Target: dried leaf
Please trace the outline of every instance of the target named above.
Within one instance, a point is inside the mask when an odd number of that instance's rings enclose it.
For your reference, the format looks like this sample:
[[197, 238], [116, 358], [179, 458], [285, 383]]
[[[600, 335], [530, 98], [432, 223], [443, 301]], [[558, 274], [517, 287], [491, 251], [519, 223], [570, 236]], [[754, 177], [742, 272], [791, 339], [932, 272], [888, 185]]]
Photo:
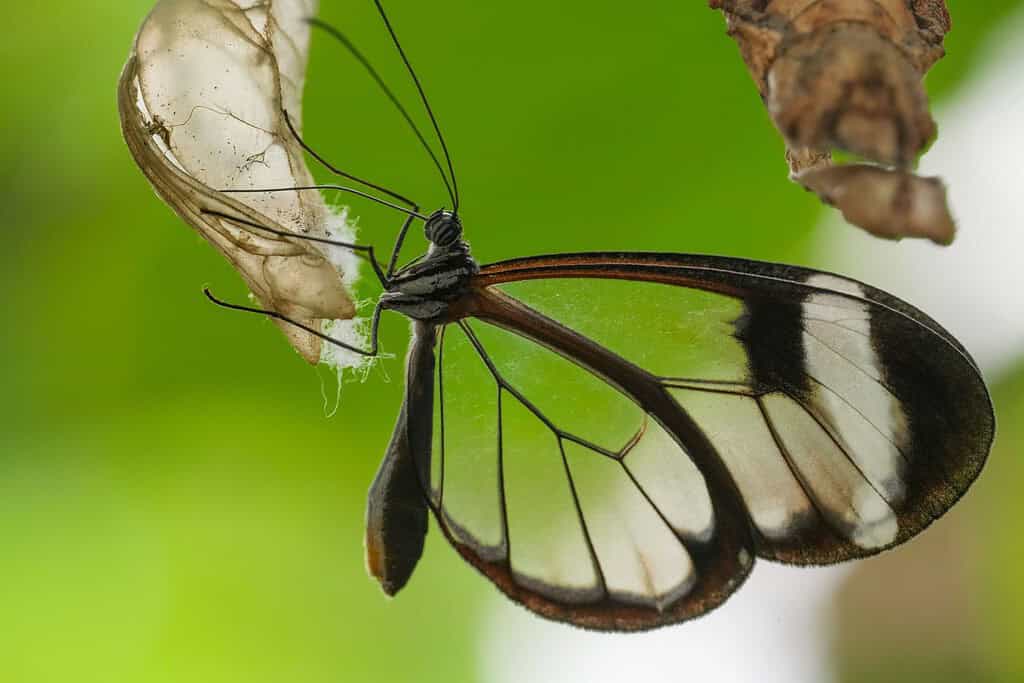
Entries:
[[[285, 188], [314, 183], [299, 146], [288, 129], [284, 110], [298, 126], [301, 119], [301, 100], [309, 43], [309, 26], [302, 20], [316, 13], [316, 0], [160, 0], [141, 26], [119, 84], [118, 96], [123, 134], [136, 161], [160, 197], [233, 264], [264, 309], [276, 311], [316, 329], [339, 328], [327, 321], [350, 321], [357, 313], [348, 289], [358, 274], [358, 263], [348, 251], [279, 236], [201, 213], [205, 210], [232, 215], [272, 228], [351, 242], [352, 230], [344, 216], [331, 212], [317, 192], [223, 194], [224, 189]], [[278, 323], [294, 348], [308, 361], [315, 364], [324, 355], [320, 339], [287, 323]]]
[[[775, 124], [786, 140], [791, 177], [829, 202], [841, 207], [847, 219], [875, 234], [892, 238], [926, 236], [945, 245], [952, 240], [954, 229], [944, 195], [932, 180], [915, 177], [909, 168], [937, 133], [921, 78], [944, 53], [942, 40], [952, 25], [943, 0], [711, 0], [711, 6], [725, 13], [730, 35], [736, 40]], [[842, 149], [882, 166], [869, 172], [865, 163], [848, 173], [822, 173], [821, 169], [831, 166], [831, 150]], [[933, 217], [941, 223], [931, 226], [907, 221], [906, 210], [887, 214], [874, 202], [879, 195], [899, 197], [898, 207], [909, 195], [915, 221]]]

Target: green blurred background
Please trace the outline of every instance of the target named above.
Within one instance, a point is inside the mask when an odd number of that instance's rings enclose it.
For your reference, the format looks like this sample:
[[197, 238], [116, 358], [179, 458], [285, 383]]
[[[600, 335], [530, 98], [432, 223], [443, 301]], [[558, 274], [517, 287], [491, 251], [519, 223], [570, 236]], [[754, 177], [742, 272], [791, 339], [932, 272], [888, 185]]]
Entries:
[[[326, 417], [322, 391], [334, 395], [331, 373], [305, 365], [268, 322], [217, 310], [201, 297], [204, 283], [235, 300], [246, 293], [230, 267], [156, 199], [119, 137], [115, 82], [150, 0], [53, 3], [11, 3], [4, 9], [9, 32], [0, 44], [6, 105], [0, 111], [4, 246], [0, 253], [0, 285], [6, 331], [0, 338], [4, 390], [0, 395], [0, 680], [31, 682], [477, 680], [484, 670], [476, 642], [494, 598], [491, 589], [432, 534], [416, 577], [398, 600], [388, 601], [364, 573], [362, 543], [364, 500], [399, 406], [406, 322], [389, 318], [382, 329], [384, 348], [397, 356], [372, 371], [366, 384], [345, 384], [338, 414]], [[389, 0], [388, 7], [444, 126], [460, 178], [468, 236], [481, 262], [558, 250], [611, 249], [703, 251], [812, 264], [811, 232], [825, 210], [787, 181], [781, 146], [720, 17], [699, 1], [656, 0], [640, 3], [528, 0], [513, 3]], [[954, 609], [955, 634], [925, 635], [889, 654], [877, 646], [861, 657], [857, 625], [889, 618], [884, 600], [865, 616], [864, 600], [847, 600], [836, 650], [846, 680], [938, 680], [1021, 679], [1024, 669], [1020, 568], [1024, 510], [1014, 484], [1024, 481], [1015, 449], [1024, 421], [1024, 365], [994, 386], [1002, 432], [990, 469], [953, 518], [970, 545], [944, 548], [946, 555], [969, 553], [971, 629]], [[388, 104], [342, 50], [319, 35], [315, 38], [307, 88], [306, 137], [337, 163], [436, 207], [444, 200], [438, 179]], [[988, 35], [1020, 1], [949, 0], [956, 27], [928, 84], [937, 101], [949, 98], [972, 72]], [[346, 30], [409, 102], [410, 91], [369, 0], [323, 1], [321, 16]], [[387, 245], [398, 224], [388, 213], [358, 204], [363, 240]]]

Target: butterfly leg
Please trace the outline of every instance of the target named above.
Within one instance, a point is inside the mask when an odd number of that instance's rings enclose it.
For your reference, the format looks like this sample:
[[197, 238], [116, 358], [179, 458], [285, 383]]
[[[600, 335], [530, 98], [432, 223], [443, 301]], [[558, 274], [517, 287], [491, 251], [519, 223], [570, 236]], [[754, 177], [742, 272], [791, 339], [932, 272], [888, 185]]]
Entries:
[[257, 314], [285, 322], [309, 333], [331, 344], [361, 356], [374, 357], [378, 355], [378, 335], [381, 311], [386, 307], [382, 299], [375, 308], [371, 320], [370, 349], [362, 349], [336, 339], [309, 326], [294, 320], [276, 311], [269, 310], [229, 303], [217, 298], [208, 288], [204, 288], [204, 293], [211, 302], [223, 308], [238, 311]]
[[[386, 276], [389, 282], [394, 275], [398, 259], [408, 231], [411, 226], [414, 215], [409, 215], [405, 219], [397, 237], [395, 245], [392, 252], [387, 271]], [[417, 206], [414, 210], [418, 213], [419, 209]]]

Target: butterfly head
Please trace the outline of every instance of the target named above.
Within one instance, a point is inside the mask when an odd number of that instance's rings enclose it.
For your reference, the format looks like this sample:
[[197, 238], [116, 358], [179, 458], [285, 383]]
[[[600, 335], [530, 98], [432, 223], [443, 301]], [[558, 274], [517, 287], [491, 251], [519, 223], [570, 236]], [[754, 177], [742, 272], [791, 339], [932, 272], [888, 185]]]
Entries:
[[463, 233], [463, 229], [461, 221], [456, 213], [444, 209], [440, 209], [429, 216], [425, 224], [425, 237], [433, 244], [439, 247], [449, 247], [460, 241]]

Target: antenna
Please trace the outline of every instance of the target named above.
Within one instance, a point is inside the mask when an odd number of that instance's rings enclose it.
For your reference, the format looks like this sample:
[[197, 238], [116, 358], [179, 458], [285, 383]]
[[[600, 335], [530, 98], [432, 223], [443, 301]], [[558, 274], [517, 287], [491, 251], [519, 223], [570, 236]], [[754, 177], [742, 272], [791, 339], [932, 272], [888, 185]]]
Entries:
[[326, 32], [345, 47], [374, 80], [415, 134], [435, 167], [453, 204], [453, 208], [457, 212], [460, 204], [459, 187], [451, 157], [427, 97], [408, 57], [402, 48], [381, 3], [375, 0], [377, 8], [402, 61], [412, 77], [438, 140], [439, 140], [447, 169], [446, 174], [439, 160], [420, 129], [407, 110], [368, 59], [343, 33], [323, 20], [315, 17], [306, 18], [308, 24]]
[[453, 203], [453, 212], [457, 214], [460, 202], [456, 177], [450, 155], [443, 135], [420, 81], [415, 72], [385, 12], [380, 0], [374, 0], [379, 13], [416, 87], [442, 148], [447, 164], [454, 190]]
[[[458, 204], [457, 186], [454, 186], [454, 174], [451, 183], [440, 161], [423, 134], [412, 118], [408, 111], [372, 65], [359, 49], [337, 28], [315, 17], [307, 18], [308, 23], [326, 32], [342, 44], [363, 67], [399, 112], [431, 159], [441, 177], [450, 198], [454, 205]], [[451, 162], [447, 155], [447, 151], [442, 139], [442, 144], [448, 165], [451, 170]], [[435, 131], [437, 126], [434, 121]], [[431, 118], [433, 123], [433, 114]]]

